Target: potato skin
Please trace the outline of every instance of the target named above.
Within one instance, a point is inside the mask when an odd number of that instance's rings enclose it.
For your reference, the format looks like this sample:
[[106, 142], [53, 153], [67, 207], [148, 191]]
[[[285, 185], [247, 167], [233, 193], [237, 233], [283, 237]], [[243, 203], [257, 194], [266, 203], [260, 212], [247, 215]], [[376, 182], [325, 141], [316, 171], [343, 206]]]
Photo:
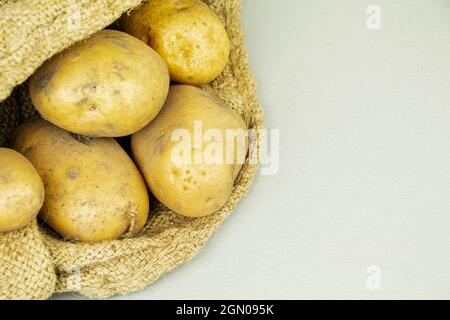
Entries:
[[[204, 157], [200, 162], [196, 162], [194, 158], [186, 162], [179, 162], [173, 161], [173, 156], [181, 142], [174, 139], [173, 134], [177, 129], [184, 129], [189, 131], [192, 142], [194, 139], [195, 121], [202, 121], [202, 133], [212, 128], [219, 130], [224, 136], [227, 129], [239, 129], [246, 133], [247, 128], [240, 116], [231, 109], [225, 107], [218, 98], [196, 87], [185, 85], [176, 85], [171, 87], [167, 100], [159, 115], [147, 127], [132, 135], [132, 149], [135, 161], [143, 174], [150, 189], [159, 201], [172, 210], [182, 215], [190, 217], [202, 217], [213, 213], [220, 209], [230, 197], [233, 187], [233, 183], [242, 163], [228, 163], [224, 160], [219, 163], [206, 162]], [[199, 152], [203, 154], [210, 142], [203, 140], [201, 148], [193, 143], [189, 151], [193, 154]], [[240, 151], [245, 155], [247, 151], [248, 144], [246, 140], [243, 145], [235, 145], [235, 152]]]
[[37, 171], [29, 161], [19, 153], [13, 150], [6, 148], [0, 148], [0, 232], [12, 231], [24, 227], [35, 218], [42, 206], [44, 201], [44, 185]]
[[57, 126], [78, 134], [96, 137], [116, 137], [128, 135], [139, 130], [146, 125], [156, 116], [163, 104], [167, 95], [170, 81], [167, 67], [159, 55], [144, 43], [125, 33], [113, 30], [103, 30], [96, 33], [86, 40], [81, 41], [46, 61], [30, 78], [29, 89], [32, 102], [43, 118]]
[[153, 49], [159, 53], [169, 67], [171, 79], [180, 83], [196, 85], [205, 84], [215, 79], [224, 69], [229, 58], [230, 46], [228, 35], [222, 22], [212, 10], [200, 0], [153, 0], [145, 3], [130, 13], [124, 15], [121, 21], [122, 30], [149, 44]]
[[28, 158], [40, 174], [45, 185], [46, 197], [39, 217], [64, 238], [89, 242], [116, 239], [120, 237], [135, 235], [143, 226], [147, 219], [149, 207], [148, 193], [143, 179], [135, 165], [114, 139], [110, 138], [94, 138], [83, 140], [68, 132], [52, 125], [44, 120], [40, 119], [23, 124], [17, 131], [14, 144], [16, 149]]

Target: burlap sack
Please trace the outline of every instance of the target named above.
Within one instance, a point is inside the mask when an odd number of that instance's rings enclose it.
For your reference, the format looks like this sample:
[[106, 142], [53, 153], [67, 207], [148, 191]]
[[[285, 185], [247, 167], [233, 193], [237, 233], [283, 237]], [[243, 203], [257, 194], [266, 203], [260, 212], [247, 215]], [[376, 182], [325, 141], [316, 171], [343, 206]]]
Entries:
[[[216, 214], [201, 219], [189, 219], [176, 214], [161, 205], [153, 203], [150, 219], [140, 234], [136, 238], [91, 244], [76, 243], [63, 241], [35, 221], [24, 229], [0, 235], [0, 299], [44, 299], [56, 292], [76, 292], [89, 297], [106, 297], [117, 294], [122, 294], [141, 289], [194, 256], [224, 219], [230, 214], [238, 202], [247, 192], [257, 169], [260, 148], [260, 133], [258, 132], [250, 156], [258, 160], [254, 162], [247, 160], [236, 181], [234, 191], [227, 204]], [[109, 25], [123, 13], [139, 5], [140, 0], [40, 0], [28, 1], [0, 0], [0, 136], [0, 146], [8, 146], [8, 138], [17, 125], [35, 113], [29, 98], [25, 81], [46, 59], [72, 44]], [[232, 43], [230, 62], [221, 76], [211, 84], [203, 88], [217, 94], [232, 108], [237, 109], [252, 129], [260, 130], [263, 125], [263, 118], [255, 93], [255, 84], [247, 62], [240, 22], [240, 11], [243, 0], [204, 0], [207, 4], [223, 18]], [[67, 33], [67, 24], [79, 23], [78, 27]]]

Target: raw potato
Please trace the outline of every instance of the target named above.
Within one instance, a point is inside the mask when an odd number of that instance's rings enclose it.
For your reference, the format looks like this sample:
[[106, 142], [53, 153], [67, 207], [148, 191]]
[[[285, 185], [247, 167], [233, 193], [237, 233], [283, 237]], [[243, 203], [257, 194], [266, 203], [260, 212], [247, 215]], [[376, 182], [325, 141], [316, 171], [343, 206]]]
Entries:
[[147, 43], [160, 54], [169, 67], [171, 79], [180, 83], [196, 85], [204, 84], [213, 80], [223, 71], [228, 60], [230, 49], [230, 42], [223, 23], [211, 9], [200, 0], [153, 0], [147, 2], [129, 14], [124, 14], [121, 23], [124, 31]]
[[[134, 157], [146, 180], [147, 184], [157, 199], [166, 206], [177, 213], [190, 217], [199, 217], [211, 214], [220, 209], [230, 197], [235, 179], [245, 159], [248, 145], [246, 125], [240, 116], [233, 110], [224, 106], [219, 99], [196, 87], [184, 85], [176, 85], [171, 87], [166, 103], [158, 116], [146, 127], [132, 136], [132, 149]], [[225, 139], [227, 129], [237, 129], [243, 139]], [[223, 137], [224, 144], [217, 138], [214, 143], [212, 138], [207, 136], [208, 129], [213, 129]], [[179, 133], [189, 134], [188, 147], [184, 149]], [[230, 156], [231, 161], [226, 161], [227, 150], [233, 150], [234, 156]], [[211, 151], [223, 148], [223, 157], [214, 157], [219, 154]]]
[[42, 206], [44, 199], [44, 186], [41, 179], [33, 165], [24, 157], [16, 151], [5, 148], [0, 148], [0, 232], [4, 232], [22, 228], [35, 218]]
[[57, 126], [72, 132], [84, 135], [98, 137], [116, 137], [128, 135], [137, 131], [145, 126], [156, 116], [163, 104], [167, 95], [170, 81], [167, 67], [159, 55], [145, 44], [133, 37], [123, 32], [111, 30], [102, 30], [85, 40], [79, 42], [48, 60], [32, 76], [29, 83], [30, 94], [33, 104], [43, 117]]
[[19, 127], [15, 140], [15, 148], [29, 159], [40, 174], [44, 182], [46, 195], [40, 218], [64, 238], [89, 242], [115, 239], [135, 235], [143, 226], [147, 219], [149, 207], [148, 193], [143, 179], [133, 162], [113, 138], [81, 138], [54, 126], [44, 120], [40, 119], [25, 124]]

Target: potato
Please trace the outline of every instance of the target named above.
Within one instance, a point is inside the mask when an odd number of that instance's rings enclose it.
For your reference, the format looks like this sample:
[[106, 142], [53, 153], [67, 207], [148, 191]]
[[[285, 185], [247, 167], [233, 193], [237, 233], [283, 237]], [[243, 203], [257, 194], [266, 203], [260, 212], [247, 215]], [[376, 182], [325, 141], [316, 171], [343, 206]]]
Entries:
[[168, 65], [171, 79], [180, 83], [196, 85], [204, 84], [213, 80], [223, 71], [228, 60], [230, 49], [230, 42], [223, 23], [211, 9], [200, 0], [153, 0], [145, 3], [129, 14], [124, 14], [121, 22], [122, 30], [149, 44], [153, 49], [157, 51]]
[[22, 228], [34, 219], [43, 205], [44, 197], [44, 186], [42, 181], [36, 170], [28, 160], [16, 151], [6, 148], [0, 148], [0, 232], [4, 232]]
[[[200, 217], [214, 213], [224, 205], [231, 195], [235, 178], [245, 160], [248, 144], [246, 125], [239, 115], [231, 109], [224, 106], [219, 99], [196, 87], [185, 85], [176, 85], [171, 87], [166, 103], [158, 116], [147, 127], [132, 135], [132, 150], [135, 160], [142, 172], [151, 191], [159, 201], [172, 210], [182, 215], [190, 217]], [[241, 134], [242, 139], [227, 139], [227, 133], [234, 133]]]
[[32, 76], [29, 83], [30, 96], [35, 107], [44, 118], [59, 127], [78, 134], [96, 137], [116, 137], [128, 135], [139, 130], [146, 125], [157, 115], [167, 96], [170, 80], [167, 67], [159, 55], [152, 49], [142, 42], [123, 32], [111, 30], [103, 30], [84, 40], [79, 42], [53, 57], [44, 63]]
[[133, 162], [113, 138], [82, 138], [52, 125], [44, 120], [40, 119], [23, 124], [17, 131], [14, 143], [16, 149], [28, 158], [35, 167], [44, 181], [46, 195], [40, 218], [64, 238], [89, 242], [115, 239], [135, 235], [144, 225], [148, 216], [149, 202], [147, 190], [143, 179]]

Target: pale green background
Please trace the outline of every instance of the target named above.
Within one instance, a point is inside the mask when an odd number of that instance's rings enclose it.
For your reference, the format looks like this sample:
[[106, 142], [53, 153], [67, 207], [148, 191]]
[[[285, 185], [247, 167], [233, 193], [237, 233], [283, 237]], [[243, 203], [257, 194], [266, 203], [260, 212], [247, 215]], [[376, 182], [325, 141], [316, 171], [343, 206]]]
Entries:
[[[142, 299], [251, 299], [356, 298], [450, 298], [450, 0], [246, 0], [243, 15], [246, 44], [257, 81], [260, 100], [265, 112], [267, 127], [281, 129], [280, 170], [276, 176], [258, 176], [250, 193], [199, 254], [190, 262], [143, 291], [124, 297]], [[382, 30], [372, 32], [366, 28], [367, 6], [376, 4], [382, 9]], [[366, 285], [368, 265], [381, 267], [381, 290], [369, 290]], [[57, 298], [78, 298], [71, 294]]]

